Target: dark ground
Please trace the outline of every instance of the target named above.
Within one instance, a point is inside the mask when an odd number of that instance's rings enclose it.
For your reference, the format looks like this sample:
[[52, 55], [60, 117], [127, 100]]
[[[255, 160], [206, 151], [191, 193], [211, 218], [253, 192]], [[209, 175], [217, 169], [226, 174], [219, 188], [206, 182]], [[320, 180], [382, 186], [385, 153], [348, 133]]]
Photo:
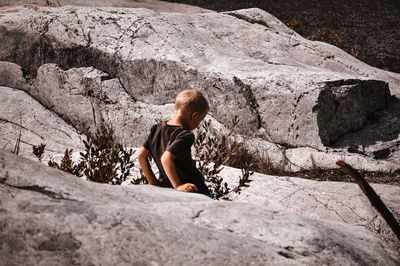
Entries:
[[[298, 172], [289, 174], [289, 176], [292, 176], [309, 179], [320, 181], [329, 181], [352, 182], [356, 182], [349, 177], [349, 176], [338, 169], [332, 169], [328, 170], [320, 169], [311, 170], [303, 171]], [[375, 183], [391, 185], [400, 186], [400, 170], [392, 173], [375, 172], [363, 171], [359, 171], [366, 180], [367, 182], [371, 183]]]

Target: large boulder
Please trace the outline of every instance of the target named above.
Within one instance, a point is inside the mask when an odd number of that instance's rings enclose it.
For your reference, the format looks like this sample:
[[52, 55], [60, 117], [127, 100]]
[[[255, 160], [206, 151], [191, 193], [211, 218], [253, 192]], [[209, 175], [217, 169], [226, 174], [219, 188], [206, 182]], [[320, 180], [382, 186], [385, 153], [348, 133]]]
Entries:
[[[184, 14], [155, 12], [147, 9], [117, 8], [16, 6], [3, 8], [0, 18], [0, 35], [4, 44], [0, 52], [0, 60], [13, 62], [20, 66], [31, 86], [24, 89], [46, 106], [52, 109], [75, 127], [81, 120], [94, 121], [93, 117], [104, 118], [104, 98], [89, 94], [104, 83], [113, 88], [123, 89], [132, 100], [157, 107], [172, 103], [177, 92], [188, 87], [198, 88], [206, 94], [211, 104], [211, 115], [219, 122], [227, 126], [236, 114], [240, 120], [239, 131], [246, 137], [268, 142], [294, 154], [300, 149], [306, 148], [318, 153], [338, 151], [344, 153], [350, 145], [358, 145], [360, 150], [359, 157], [372, 157], [381, 150], [388, 149], [389, 153], [384, 160], [398, 157], [399, 128], [394, 127], [387, 133], [382, 128], [382, 122], [390, 120], [399, 123], [399, 113], [390, 111], [400, 104], [392, 97], [400, 95], [400, 75], [370, 67], [335, 47], [324, 43], [309, 41], [296, 34], [273, 16], [259, 9], [240, 10], [223, 13]], [[136, 127], [146, 133], [152, 123], [139, 124], [146, 118], [137, 120], [137, 124], [126, 124], [132, 112], [121, 116], [120, 112], [110, 116], [116, 122], [130, 142], [141, 143], [144, 139], [129, 139], [137, 134], [129, 134], [129, 127]], [[381, 114], [378, 128], [371, 118], [378, 112]], [[368, 141], [363, 141], [363, 134], [356, 134], [362, 129], [367, 128]], [[88, 78], [88, 70], [97, 75]], [[85, 82], [94, 87], [90, 90]], [[347, 137], [347, 141], [341, 141], [343, 136]], [[55, 63], [57, 67], [45, 63]]]
[[309, 38], [321, 39], [330, 43], [335, 43], [348, 53], [352, 53], [358, 58], [370, 65], [382, 68], [386, 67], [395, 72], [400, 73], [400, 51], [397, 46], [400, 41], [400, 28], [398, 25], [398, 13], [400, 13], [400, 4], [398, 0], [385, 0], [385, 2], [379, 2], [374, 0], [350, 1], [308, 0], [285, 0], [277, 1], [253, 0], [249, 1], [233, 0], [212, 1], [206, 0], [169, 0], [176, 3], [182, 3], [199, 6], [218, 11], [235, 10], [256, 7], [262, 9], [275, 16], [284, 23], [293, 26], [296, 31]]
[[33, 4], [45, 6], [51, 6], [55, 7], [66, 6], [81, 6], [104, 7], [114, 7], [137, 8], [146, 8], [157, 11], [164, 12], [174, 12], [190, 14], [194, 13], [213, 12], [210, 10], [191, 5], [171, 3], [155, 0], [137, 0], [133, 1], [129, 0], [88, 0], [84, 1], [76, 0], [0, 0], [0, 7], [11, 6], [26, 4]]
[[81, 142], [82, 136], [70, 125], [57, 115], [47, 109], [25, 92], [20, 90], [0, 86], [0, 119], [1, 123], [0, 130], [0, 146], [3, 150], [14, 151], [25, 157], [33, 158], [32, 148], [35, 144], [37, 146], [42, 143], [46, 144], [46, 152], [43, 159], [48, 160], [49, 156], [65, 152], [66, 148], [78, 151], [83, 149], [83, 145]]
[[[30, 72], [35, 72], [44, 62], [54, 62], [66, 68], [77, 66], [93, 66], [110, 74], [110, 77], [117, 77], [132, 97], [150, 104], [171, 103], [177, 91], [189, 86], [196, 87], [204, 91], [210, 100], [214, 116], [223, 123], [228, 123], [234, 114], [239, 114], [251, 133], [260, 132], [260, 136], [278, 143], [294, 146], [307, 145], [320, 148], [333, 142], [345, 133], [356, 130], [365, 125], [368, 116], [373, 112], [384, 108], [388, 100], [389, 90], [385, 82], [371, 80], [378, 77], [394, 87], [398, 86], [399, 79], [367, 67], [352, 57], [339, 52], [337, 48], [322, 44], [311, 43], [292, 32], [273, 17], [260, 10], [255, 10], [217, 14], [213, 13], [194, 15], [159, 13], [143, 9], [118, 9], [106, 8], [100, 9], [64, 7], [60, 8], [50, 8], [40, 7], [37, 12], [28, 7], [17, 7], [18, 13], [7, 13], [0, 20], [2, 38], [7, 45], [1, 50], [0, 59], [17, 63]], [[348, 108], [347, 102], [353, 102], [353, 109], [333, 108], [338, 99]], [[333, 115], [335, 123], [325, 128]], [[342, 66], [343, 59], [350, 66]], [[26, 52], [33, 56], [26, 57]], [[222, 100], [225, 104], [219, 105]]]
[[39, 68], [37, 77], [27, 92], [40, 102], [56, 113], [70, 124], [79, 129], [84, 121], [85, 123], [93, 128], [98, 125], [103, 121], [112, 125], [120, 142], [126, 145], [133, 146], [140, 146], [146, 138], [148, 131], [144, 130], [149, 128], [159, 120], [168, 120], [173, 112], [173, 105], [169, 104], [163, 105], [150, 105], [136, 100], [127, 93], [117, 78], [110, 79], [107, 74], [92, 67], [80, 68], [72, 68], [66, 71], [53, 64], [45, 64]]
[[363, 228], [345, 223], [322, 221], [303, 217], [286, 211], [269, 209], [259, 205], [219, 201], [214, 201], [203, 195], [178, 192], [171, 189], [148, 186], [114, 186], [89, 182], [60, 171], [0, 150], [0, 226], [0, 254], [4, 265], [26, 265], [49, 264], [55, 265], [78, 264], [107, 264], [130, 265], [135, 264], [172, 265], [183, 264], [188, 265], [201, 264], [310, 265], [333, 264], [364, 265], [399, 265], [400, 255], [384, 242]]
[[[283, 209], [311, 218], [332, 221], [338, 221], [361, 226], [379, 235], [393, 246], [400, 250], [400, 241], [382, 217], [372, 205], [357, 184], [353, 183], [322, 181], [316, 181], [292, 177], [285, 177], [269, 176], [256, 173], [249, 178], [252, 180], [247, 188], [242, 189], [241, 194], [233, 193], [229, 195], [234, 202], [252, 203], [272, 209]], [[400, 219], [400, 187], [380, 184], [371, 184], [373, 188], [391, 211], [398, 221]], [[241, 171], [237, 169], [225, 167], [221, 174], [228, 183], [233, 187], [237, 184]]]

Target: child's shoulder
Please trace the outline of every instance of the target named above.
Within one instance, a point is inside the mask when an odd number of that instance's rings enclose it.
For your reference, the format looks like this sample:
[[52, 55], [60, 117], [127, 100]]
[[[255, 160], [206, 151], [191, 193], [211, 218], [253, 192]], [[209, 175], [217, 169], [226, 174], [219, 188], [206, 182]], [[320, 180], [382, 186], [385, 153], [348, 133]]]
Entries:
[[194, 136], [193, 132], [186, 128], [187, 127], [173, 125], [169, 125], [166, 121], [161, 121], [163, 122], [159, 122], [153, 125], [150, 130], [151, 134], [159, 133], [162, 134], [172, 135], [176, 137], [177, 136]]

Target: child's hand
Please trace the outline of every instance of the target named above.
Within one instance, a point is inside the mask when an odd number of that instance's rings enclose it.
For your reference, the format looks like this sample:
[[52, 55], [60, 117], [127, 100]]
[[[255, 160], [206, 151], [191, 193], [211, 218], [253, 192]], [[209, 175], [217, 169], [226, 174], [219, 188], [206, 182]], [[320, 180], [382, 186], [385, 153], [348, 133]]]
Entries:
[[194, 192], [198, 191], [198, 189], [194, 184], [190, 183], [184, 183], [186, 184], [179, 185], [176, 189], [177, 191], [188, 192]]

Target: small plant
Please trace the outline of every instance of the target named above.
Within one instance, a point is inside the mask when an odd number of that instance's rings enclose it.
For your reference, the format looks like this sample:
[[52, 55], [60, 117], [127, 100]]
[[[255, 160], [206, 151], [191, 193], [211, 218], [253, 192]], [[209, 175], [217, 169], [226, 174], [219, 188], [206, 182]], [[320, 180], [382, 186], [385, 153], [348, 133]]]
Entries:
[[14, 148], [12, 152], [13, 154], [18, 155], [20, 150], [21, 134], [21, 128], [20, 128], [18, 137], [17, 138]]
[[301, 27], [302, 27], [302, 23], [295, 18], [294, 18], [288, 22], [287, 25], [289, 28], [298, 32]]
[[326, 28], [319, 28], [316, 33], [308, 37], [308, 39], [313, 40], [322, 41], [330, 43], [336, 45], [334, 46], [338, 46], [342, 45], [342, 40], [338, 34], [333, 30]]
[[74, 163], [72, 159], [72, 155], [73, 149], [67, 150], [69, 149], [66, 149], [64, 155], [64, 156], [59, 164], [54, 161], [50, 160], [48, 163], [49, 166], [53, 167], [58, 169], [75, 175], [81, 178], [84, 165], [83, 162], [77, 163], [79, 164]]
[[251, 182], [250, 177], [254, 172], [249, 170], [252, 168], [252, 163], [246, 162], [245, 167], [241, 168], [242, 174], [240, 178], [239, 179], [239, 183], [237, 187], [233, 189], [234, 192], [239, 193], [241, 192], [241, 188], [244, 187], [249, 187], [248, 182], [249, 184]]
[[20, 112], [20, 119], [19, 132], [14, 148], [12, 152], [13, 154], [18, 155], [20, 150], [20, 146], [22, 133], [22, 115]]
[[381, 52], [379, 55], [379, 62], [382, 69], [387, 71], [388, 69], [389, 71], [389, 66], [388, 68], [389, 62], [389, 55], [385, 52]]
[[358, 44], [354, 46], [351, 48], [350, 54], [355, 57], [357, 58], [360, 53], [360, 50], [361, 48]]
[[32, 150], [33, 150], [33, 154], [37, 157], [40, 162], [42, 158], [42, 156], [43, 156], [46, 145], [47, 144], [42, 143], [39, 145], [33, 145]]
[[[103, 122], [102, 122], [93, 135], [85, 123], [82, 126], [82, 130], [86, 137], [83, 141], [85, 148], [84, 152], [80, 152], [80, 163], [74, 163], [72, 159], [72, 149], [66, 149], [64, 156], [59, 164], [52, 160], [49, 161], [49, 166], [71, 173], [79, 177], [84, 176], [91, 181], [103, 183], [110, 183], [115, 185], [119, 185], [126, 180], [130, 173], [130, 169], [134, 167], [134, 163], [130, 159], [134, 152], [132, 149], [126, 150], [116, 139], [113, 128], [109, 125]], [[33, 152], [40, 160], [44, 151], [45, 143], [38, 146], [34, 146]], [[138, 181], [134, 179], [134, 182], [140, 183], [140, 177]]]
[[91, 181], [105, 183], [120, 184], [125, 181], [130, 172], [130, 170], [135, 164], [129, 160], [133, 153], [132, 149], [126, 151], [123, 146], [116, 141], [113, 128], [102, 121], [95, 134], [92, 134], [85, 124], [83, 126], [83, 132], [86, 136], [86, 140], [82, 140], [85, 147], [85, 151], [80, 153], [84, 170], [84, 175]]
[[[226, 135], [214, 136], [213, 137], [210, 131], [211, 127], [211, 120], [202, 123], [197, 133], [194, 146], [195, 150], [196, 165], [205, 178], [205, 181], [215, 199], [225, 198], [230, 191], [227, 184], [219, 174], [222, 170], [224, 165], [238, 150], [243, 144], [242, 142], [231, 141], [235, 128], [239, 121], [235, 116], [231, 130]], [[245, 184], [249, 182], [249, 177], [252, 173], [247, 166], [242, 172], [242, 176], [240, 179], [238, 187], [232, 191], [240, 192], [240, 187], [247, 185]]]
[[135, 179], [131, 181], [131, 184], [137, 185], [144, 184], [148, 184], [148, 182], [141, 168], [140, 170], [139, 168], [140, 176], [139, 178], [135, 178]]

